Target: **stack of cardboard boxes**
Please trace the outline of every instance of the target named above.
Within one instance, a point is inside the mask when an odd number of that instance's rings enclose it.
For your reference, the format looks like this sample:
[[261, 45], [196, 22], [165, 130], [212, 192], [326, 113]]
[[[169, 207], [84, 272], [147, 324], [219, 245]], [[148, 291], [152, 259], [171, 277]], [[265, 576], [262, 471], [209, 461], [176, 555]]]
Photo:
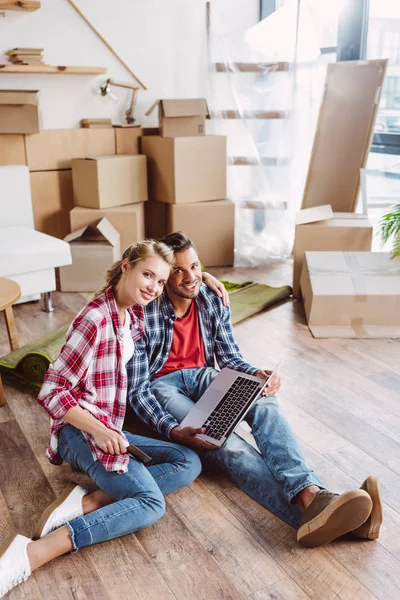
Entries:
[[148, 199], [147, 184], [147, 161], [145, 155], [109, 155], [109, 156], [78, 158], [72, 160], [73, 197], [75, 206], [70, 213], [70, 225], [71, 233], [64, 239], [71, 244], [72, 265], [60, 269], [60, 286], [62, 291], [96, 291], [102, 287], [106, 270], [117, 260], [128, 246], [144, 238], [144, 204]]
[[345, 213], [333, 212], [330, 205], [324, 205], [301, 210], [296, 214], [295, 240], [293, 253], [294, 257], [293, 265], [293, 295], [298, 297], [300, 290], [300, 283], [302, 268], [306, 251], [370, 251], [371, 247], [373, 230], [372, 225], [366, 214]]
[[205, 135], [205, 119], [209, 115], [205, 99], [192, 100], [161, 100], [154, 104], [148, 114], [158, 105], [159, 111], [160, 129], [152, 135], [145, 131], [141, 141], [142, 152], [148, 157], [149, 183], [149, 201], [146, 205], [146, 236], [151, 237], [161, 237], [171, 232], [181, 230], [192, 239], [196, 245], [202, 263], [208, 267], [233, 265], [234, 255], [234, 204], [227, 199], [227, 155], [226, 136]]
[[[62, 239], [82, 228], [94, 224], [105, 217], [120, 234], [120, 248], [122, 252], [129, 244], [145, 237], [159, 237], [176, 230], [182, 230], [195, 241], [203, 264], [209, 267], [233, 265], [234, 257], [234, 204], [227, 199], [227, 155], [225, 136], [205, 135], [205, 119], [209, 115], [205, 99], [157, 101], [151, 110], [159, 106], [160, 128], [123, 127], [109, 128], [90, 128], [40, 131], [40, 115], [37, 91], [0, 91], [0, 164], [27, 164], [30, 170], [31, 186], [35, 229]], [[147, 200], [145, 168], [148, 157], [148, 179], [150, 198], [145, 216], [143, 202]]]
[[[347, 61], [328, 65], [325, 89], [318, 122], [302, 204], [303, 209], [297, 216], [294, 251], [293, 288], [295, 295], [302, 294], [309, 328], [315, 337], [355, 338], [360, 337], [400, 337], [400, 258], [392, 260], [388, 253], [371, 252], [372, 226], [367, 217], [367, 200], [364, 171], [374, 127], [375, 118], [386, 69], [387, 60]], [[354, 214], [360, 179], [364, 214]]]
[[78, 129], [70, 130], [44, 130], [39, 133], [25, 136], [25, 144], [27, 163], [30, 170], [32, 201], [34, 215], [35, 229], [62, 239], [70, 232], [70, 225], [69, 214], [74, 205], [72, 181], [72, 162], [76, 157], [109, 155], [115, 153], [115, 139], [113, 130], [82, 130]]
[[0, 94], [0, 165], [28, 165], [30, 172], [31, 193], [35, 230], [66, 240], [71, 244], [73, 264], [66, 269], [60, 269], [60, 286], [62, 291], [92, 292], [102, 287], [105, 272], [127, 246], [144, 238], [144, 203], [147, 199], [147, 161], [144, 155], [139, 156], [138, 140], [142, 132], [141, 128], [118, 129], [110, 128], [47, 130], [40, 131], [39, 93], [35, 91], [3, 90]]

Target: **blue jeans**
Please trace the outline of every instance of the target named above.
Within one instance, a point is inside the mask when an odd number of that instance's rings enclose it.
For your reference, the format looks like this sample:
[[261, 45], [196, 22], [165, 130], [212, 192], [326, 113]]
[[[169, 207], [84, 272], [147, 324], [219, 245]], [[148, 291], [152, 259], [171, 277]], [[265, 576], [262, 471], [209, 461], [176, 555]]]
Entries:
[[148, 467], [134, 458], [130, 459], [127, 473], [108, 472], [100, 461], [94, 460], [81, 431], [68, 424], [62, 428], [59, 438], [59, 453], [64, 460], [88, 474], [100, 489], [115, 498], [116, 502], [87, 514], [66, 524], [70, 530], [74, 550], [131, 533], [150, 526], [162, 517], [165, 511], [165, 501], [163, 496], [193, 482], [201, 472], [201, 463], [196, 453], [189, 449], [172, 443], [139, 436], [123, 431], [129, 441], [150, 456], [152, 460]]
[[[260, 397], [244, 418], [250, 426], [260, 453], [236, 434], [231, 435], [225, 445], [217, 450], [200, 451], [199, 454], [204, 461], [220, 468], [246, 493], [274, 514], [294, 527], [298, 527], [300, 519], [300, 509], [292, 501], [297, 494], [308, 486], [315, 485], [323, 487], [318, 477], [307, 465], [295, 435], [286, 419], [281, 412], [276, 397]], [[180, 422], [203, 394], [218, 373], [215, 369], [208, 367], [197, 369], [185, 369], [154, 379], [151, 383], [152, 390], [160, 404]]]

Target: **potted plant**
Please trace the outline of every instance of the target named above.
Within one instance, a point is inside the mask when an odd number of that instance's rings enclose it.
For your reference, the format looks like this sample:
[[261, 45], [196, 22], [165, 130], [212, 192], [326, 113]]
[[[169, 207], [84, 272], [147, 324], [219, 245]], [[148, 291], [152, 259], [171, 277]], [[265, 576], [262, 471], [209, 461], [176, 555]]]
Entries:
[[382, 241], [382, 243], [387, 243], [391, 238], [393, 241], [393, 252], [392, 257], [400, 256], [400, 203], [393, 206], [388, 213], [384, 215], [381, 219], [379, 229]]

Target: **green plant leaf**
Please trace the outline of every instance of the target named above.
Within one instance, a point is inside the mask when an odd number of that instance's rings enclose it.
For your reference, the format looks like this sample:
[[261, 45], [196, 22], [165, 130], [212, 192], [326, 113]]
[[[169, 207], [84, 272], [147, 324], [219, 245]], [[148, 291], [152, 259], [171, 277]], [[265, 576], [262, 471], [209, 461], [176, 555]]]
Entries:
[[393, 256], [400, 256], [400, 203], [391, 208], [390, 212], [382, 216], [379, 226], [379, 231], [382, 241], [382, 245], [387, 242], [394, 237], [393, 252]]
[[400, 256], [400, 235], [395, 238], [393, 248], [393, 257], [395, 257]]

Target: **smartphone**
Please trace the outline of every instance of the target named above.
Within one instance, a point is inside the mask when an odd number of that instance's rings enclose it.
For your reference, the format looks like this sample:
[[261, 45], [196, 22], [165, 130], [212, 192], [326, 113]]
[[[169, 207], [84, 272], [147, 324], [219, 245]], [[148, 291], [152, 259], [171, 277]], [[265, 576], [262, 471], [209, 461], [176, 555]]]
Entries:
[[140, 461], [141, 462], [145, 464], [149, 463], [152, 459], [151, 457], [131, 443], [130, 445], [128, 445], [126, 449], [129, 454]]
[[271, 373], [267, 381], [266, 387], [268, 387], [268, 383], [270, 380], [274, 375], [277, 371], [282, 361], [281, 359], [280, 359], [275, 367]]

